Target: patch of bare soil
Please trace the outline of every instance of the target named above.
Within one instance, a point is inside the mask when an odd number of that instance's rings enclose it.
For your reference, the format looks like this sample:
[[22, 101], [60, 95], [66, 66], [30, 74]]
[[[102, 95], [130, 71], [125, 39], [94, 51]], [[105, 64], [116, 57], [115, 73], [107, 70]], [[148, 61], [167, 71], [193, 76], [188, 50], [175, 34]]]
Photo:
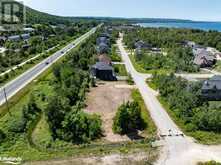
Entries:
[[128, 88], [122, 87], [124, 88], [119, 88], [119, 86], [127, 86], [127, 82], [101, 82], [97, 84], [97, 87], [91, 89], [87, 96], [87, 100], [86, 102], [87, 106], [85, 110], [85, 112], [91, 113], [95, 113], [101, 116], [104, 133], [104, 140], [106, 140], [110, 142], [119, 142], [131, 140], [127, 137], [129, 136], [124, 136], [118, 135], [113, 133], [112, 129], [113, 119], [116, 113], [119, 106], [125, 102], [131, 100], [131, 88], [126, 87]]
[[37, 162], [31, 162], [24, 164], [27, 165], [149, 165], [153, 164], [153, 163], [157, 157], [157, 154], [153, 153], [141, 152], [136, 152], [138, 153], [128, 154], [127, 155], [121, 154], [114, 154], [103, 156], [96, 157], [78, 158], [71, 158], [63, 160], [41, 161]]

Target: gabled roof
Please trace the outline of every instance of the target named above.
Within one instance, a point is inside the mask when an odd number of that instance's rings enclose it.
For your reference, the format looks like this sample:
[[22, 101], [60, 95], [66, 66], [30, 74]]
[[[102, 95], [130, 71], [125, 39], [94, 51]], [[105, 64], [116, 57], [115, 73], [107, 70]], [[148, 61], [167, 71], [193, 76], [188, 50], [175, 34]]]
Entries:
[[103, 62], [97, 62], [96, 64], [92, 66], [92, 68], [100, 70], [111, 70], [112, 72], [113, 68], [111, 66]]
[[110, 34], [108, 33], [103, 33], [99, 36], [102, 37], [110, 38]]
[[21, 35], [22, 39], [29, 39], [30, 38], [30, 34], [29, 33], [27, 34], [23, 34]]
[[98, 58], [99, 62], [103, 62], [109, 65], [111, 64], [111, 58], [104, 54], [102, 54], [98, 56]]
[[8, 39], [10, 40], [14, 40], [12, 41], [16, 40], [20, 40], [21, 39], [19, 35], [15, 35], [13, 36], [9, 36]]
[[153, 47], [149, 44], [144, 42], [145, 41], [140, 40], [136, 42], [135, 42], [134, 46], [136, 47], [134, 48], [148, 48]]
[[212, 89], [217, 90], [221, 90], [221, 76], [215, 75], [217, 76], [212, 77], [212, 78], [204, 82], [202, 89], [205, 90], [211, 90]]

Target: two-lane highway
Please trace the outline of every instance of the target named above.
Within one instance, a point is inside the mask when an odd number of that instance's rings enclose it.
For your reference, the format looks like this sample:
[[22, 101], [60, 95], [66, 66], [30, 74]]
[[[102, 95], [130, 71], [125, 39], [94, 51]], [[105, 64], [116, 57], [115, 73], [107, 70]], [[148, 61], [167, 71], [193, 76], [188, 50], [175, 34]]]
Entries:
[[92, 29], [88, 32], [69, 44], [62, 49], [58, 51], [38, 64], [21, 75], [15, 79], [4, 86], [0, 88], [0, 105], [4, 104], [6, 102], [4, 93], [4, 89], [5, 89], [8, 100], [9, 99], [12, 97], [19, 91], [36, 78], [42, 73], [48, 69], [54, 63], [62, 57], [72, 49], [74, 48], [91, 35], [96, 32], [96, 29], [102, 25], [99, 25], [99, 26]]

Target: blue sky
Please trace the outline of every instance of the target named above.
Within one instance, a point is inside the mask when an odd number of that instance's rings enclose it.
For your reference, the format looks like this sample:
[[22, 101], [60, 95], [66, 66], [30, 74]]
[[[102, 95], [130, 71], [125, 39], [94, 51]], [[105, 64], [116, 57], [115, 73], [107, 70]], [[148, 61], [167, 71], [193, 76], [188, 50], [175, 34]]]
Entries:
[[23, 0], [27, 5], [35, 9], [53, 14], [65, 16], [100, 16], [123, 17], [128, 17], [157, 18], [176, 18], [197, 20], [212, 21], [221, 21], [221, 0]]

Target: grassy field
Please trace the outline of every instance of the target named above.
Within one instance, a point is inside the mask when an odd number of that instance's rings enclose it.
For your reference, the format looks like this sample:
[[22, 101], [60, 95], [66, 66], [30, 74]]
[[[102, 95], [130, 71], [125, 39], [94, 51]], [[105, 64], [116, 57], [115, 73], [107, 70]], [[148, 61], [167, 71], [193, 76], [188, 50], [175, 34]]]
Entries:
[[156, 137], [157, 133], [157, 128], [152, 119], [149, 113], [148, 109], [147, 109], [143, 99], [139, 91], [137, 90], [133, 90], [132, 93], [132, 97], [134, 101], [138, 102], [141, 108], [141, 113], [142, 117], [146, 123], [147, 125], [147, 127], [145, 131], [144, 131], [147, 136], [150, 137]]
[[118, 76], [128, 76], [128, 74], [124, 64], [114, 64], [114, 68], [115, 72], [117, 75]]
[[111, 56], [110, 56], [112, 61], [115, 62], [121, 62], [122, 60], [120, 56], [117, 52], [117, 46], [115, 45], [113, 45], [111, 49]]
[[130, 59], [133, 65], [137, 72], [149, 74], [152, 74], [156, 72], [162, 74], [166, 74], [171, 72], [168, 70], [163, 69], [151, 70], [147, 70], [142, 67], [142, 65], [137, 62], [136, 61], [133, 54], [129, 54]]

